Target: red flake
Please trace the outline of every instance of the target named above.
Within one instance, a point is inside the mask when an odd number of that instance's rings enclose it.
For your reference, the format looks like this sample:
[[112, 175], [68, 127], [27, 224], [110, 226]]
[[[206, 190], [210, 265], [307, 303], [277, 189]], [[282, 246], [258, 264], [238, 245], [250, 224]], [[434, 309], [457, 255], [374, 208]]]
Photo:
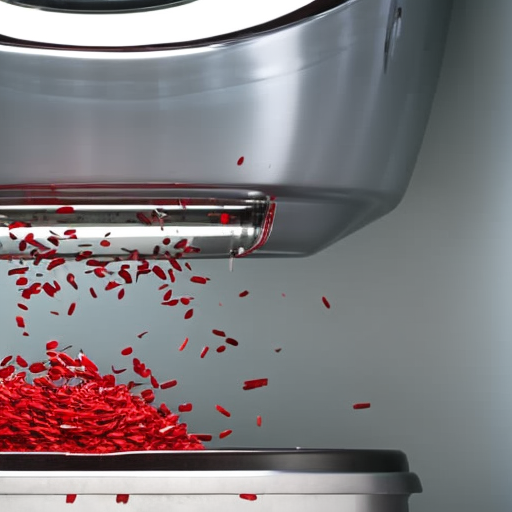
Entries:
[[121, 300], [124, 298], [125, 293], [125, 289], [121, 289], [118, 293], [118, 299]]
[[167, 278], [166, 274], [160, 266], [156, 265], [154, 265], [152, 269], [152, 270], [160, 279], [164, 280], [168, 279]]
[[160, 388], [163, 390], [171, 388], [176, 386], [177, 384], [177, 380], [174, 379], [174, 380], [167, 381], [163, 383], [160, 384]]
[[13, 275], [22, 274], [26, 273], [29, 269], [28, 267], [19, 267], [15, 268], [9, 269], [8, 274], [9, 276]]
[[189, 262], [185, 262], [185, 267], [190, 271], [192, 271], [192, 268]]
[[72, 303], [71, 303], [68, 309], [68, 316], [74, 315], [73, 314], [76, 308], [76, 303], [74, 302]]
[[138, 220], [143, 224], [148, 225], [152, 225], [152, 223], [150, 219], [143, 213], [142, 212], [138, 212], [136, 215]]
[[194, 434], [194, 437], [203, 442], [208, 442], [212, 440], [213, 438], [214, 437], [210, 434]]
[[105, 288], [106, 292], [107, 291], [111, 290], [117, 287], [121, 286], [121, 284], [114, 281], [109, 281]]
[[257, 495], [255, 494], [242, 493], [238, 496], [242, 499], [250, 501], [254, 501], [257, 500]]
[[174, 248], [177, 249], [183, 249], [187, 246], [188, 242], [188, 240], [186, 239], [182, 239], [174, 245]]
[[241, 156], [237, 161], [237, 165], [240, 166], [244, 163], [244, 156]]
[[9, 237], [13, 240], [17, 240], [17, 239], [16, 235], [13, 234], [15, 233], [9, 232]]
[[56, 316], [59, 316], [59, 312], [55, 311], [50, 311], [50, 313]]
[[47, 238], [48, 243], [49, 242], [53, 245], [57, 247], [58, 247], [60, 242], [58, 237], [56, 236], [51, 236]]
[[64, 235], [70, 237], [71, 237], [76, 234], [76, 229], [68, 229], [64, 231]]
[[97, 298], [97, 294], [93, 287], [90, 287], [89, 292], [90, 290], [90, 293], [93, 298]]
[[25, 251], [27, 247], [27, 244], [23, 239], [18, 245], [19, 250], [22, 252], [24, 252]]
[[154, 392], [150, 389], [146, 389], [145, 391], [144, 389], [141, 393], [142, 398], [148, 403], [150, 403], [154, 401], [155, 397]]
[[170, 306], [175, 306], [179, 304], [179, 300], [177, 299], [172, 299], [172, 300], [160, 303], [163, 305]]
[[226, 333], [224, 331], [216, 329], [213, 329], [212, 332], [215, 335], [221, 337], [226, 337]]
[[88, 369], [94, 371], [92, 372], [97, 372], [98, 368], [93, 361], [88, 358], [83, 352], [79, 352], [79, 360], [82, 366], [83, 366]]
[[171, 282], [171, 283], [175, 283], [176, 278], [175, 277], [173, 269], [169, 269], [168, 272]]
[[180, 272], [182, 271], [182, 268], [178, 261], [174, 258], [170, 258], [169, 261], [172, 267], [176, 270]]
[[129, 494], [119, 494], [117, 495], [116, 496], [116, 502], [125, 504], [128, 503], [129, 498]]
[[353, 405], [353, 409], [358, 410], [371, 408], [371, 404], [369, 403], [357, 403]]
[[220, 345], [222, 346], [217, 347], [216, 351], [219, 353], [221, 353], [225, 351], [226, 350], [226, 346], [224, 345]]
[[167, 245], [166, 246], [170, 244], [171, 243], [171, 239], [167, 237], [162, 240], [163, 245]]
[[46, 351], [53, 350], [58, 347], [58, 341], [54, 340], [53, 340], [46, 343]]
[[202, 351], [200, 355], [201, 358], [204, 358], [209, 350], [209, 347], [207, 346], [205, 346]]
[[24, 304], [20, 303], [17, 304], [18, 308], [19, 308], [25, 311], [26, 311], [30, 308]]
[[244, 291], [240, 293], [239, 292], [239, 297], [246, 297], [249, 293], [250, 292], [246, 290]]
[[181, 296], [180, 301], [183, 305], [188, 306], [193, 298], [191, 297], [182, 297]]
[[204, 277], [198, 276], [192, 276], [190, 279], [191, 282], [199, 284], [206, 284], [208, 280], [209, 279]]
[[111, 245], [109, 241], [107, 240], [101, 240], [100, 242], [100, 246], [105, 247], [105, 248], [110, 246]]
[[190, 319], [193, 315], [194, 311], [192, 307], [191, 309], [187, 310], [184, 316], [184, 319]]
[[152, 388], [158, 389], [160, 386], [156, 378], [152, 375], [151, 375], [150, 379], [151, 385], [154, 387]]
[[35, 362], [37, 363], [32, 363], [29, 367], [29, 371], [32, 373], [40, 373], [47, 370], [44, 364], [40, 362]]
[[50, 261], [47, 266], [47, 270], [49, 271], [55, 268], [60, 265], [64, 264], [66, 261], [64, 258], [60, 257], [59, 258], [55, 258]]
[[189, 339], [187, 336], [184, 341], [179, 348], [179, 351], [183, 351], [187, 344], [188, 344]]
[[258, 415], [256, 421], [257, 426], [260, 427], [262, 426], [262, 419], [260, 415]]
[[31, 296], [35, 294], [39, 294], [41, 290], [41, 284], [36, 282], [27, 288], [24, 289], [21, 294], [24, 299], [30, 299]]
[[78, 285], [76, 284], [75, 277], [72, 273], [69, 273], [66, 278], [68, 283], [69, 283], [73, 288], [78, 289]]
[[153, 255], [156, 256], [160, 253], [160, 247], [159, 245], [155, 245], [153, 251]]
[[217, 404], [216, 406], [216, 410], [222, 414], [227, 417], [231, 417], [231, 413], [228, 411], [223, 407]]
[[18, 327], [21, 328], [25, 328], [25, 322], [23, 317], [21, 316], [16, 316], [16, 322]]
[[28, 337], [29, 335], [29, 333], [25, 331], [25, 332], [22, 333], [23, 336]]
[[31, 224], [20, 221], [17, 221], [13, 222], [8, 225], [8, 229], [10, 230], [18, 228], [27, 227], [31, 227]]
[[267, 378], [263, 378], [261, 379], [257, 379], [246, 381], [244, 383], [243, 390], [248, 390], [266, 386], [268, 385], [268, 380]]
[[193, 407], [193, 404], [191, 403], [183, 403], [185, 404], [180, 404], [178, 407], [179, 412], [188, 412], [192, 411]]
[[229, 224], [230, 220], [230, 218], [229, 214], [225, 213], [222, 213], [220, 216], [220, 223], [224, 225], [225, 225]]
[[329, 302], [325, 296], [323, 296], [322, 299], [322, 301], [324, 305], [327, 309], [330, 309], [331, 306]]
[[97, 277], [101, 278], [105, 277], [108, 273], [107, 269], [105, 267], [101, 266], [102, 267], [95, 267], [93, 271], [96, 276]]
[[76, 261], [78, 262], [89, 258], [93, 255], [93, 252], [91, 251], [82, 251], [76, 255], [75, 260]]
[[169, 287], [169, 284], [163, 284], [159, 286], [158, 289], [160, 291], [161, 291]]
[[131, 284], [133, 281], [131, 274], [125, 269], [123, 267], [118, 273], [118, 274], [127, 284]]
[[69, 214], [74, 213], [74, 208], [71, 206], [64, 206], [57, 208], [56, 211], [57, 214]]
[[16, 370], [14, 366], [11, 365], [1, 369], [0, 372], [0, 379], [6, 379], [12, 375], [15, 371]]
[[126, 368], [122, 369], [115, 369], [113, 365], [111, 367], [112, 372], [116, 375], [123, 373], [126, 371]]
[[28, 284], [28, 280], [26, 277], [22, 276], [16, 280], [16, 285], [19, 286], [24, 286]]
[[16, 358], [16, 362], [19, 366], [23, 368], [27, 368], [28, 367], [28, 363], [27, 362], [24, 358], [19, 355]]
[[277, 348], [273, 350], [276, 352], [277, 353], [281, 352], [282, 348]]
[[133, 353], [133, 348], [131, 347], [127, 347], [120, 351], [123, 356], [127, 356]]
[[229, 338], [226, 338], [225, 342], [230, 345], [234, 346], [238, 346], [239, 344], [239, 343], [236, 339], [228, 337]]
[[233, 433], [231, 429], [228, 429], [223, 431], [219, 434], [219, 438], [222, 439], [223, 439]]
[[42, 287], [46, 294], [51, 297], [54, 297], [55, 295], [58, 291], [58, 289], [47, 282], [48, 283], [44, 283]]
[[0, 366], [4, 366], [9, 362], [12, 360], [13, 356], [11, 355], [4, 357], [0, 363]]
[[148, 333], [148, 331], [145, 331], [141, 333], [136, 336], [140, 339]]
[[77, 497], [77, 495], [75, 494], [67, 494], [66, 497], [66, 503], [70, 503], [70, 504], [74, 503]]
[[163, 297], [163, 301], [166, 302], [170, 300], [172, 296], [172, 290], [168, 290], [164, 295]]

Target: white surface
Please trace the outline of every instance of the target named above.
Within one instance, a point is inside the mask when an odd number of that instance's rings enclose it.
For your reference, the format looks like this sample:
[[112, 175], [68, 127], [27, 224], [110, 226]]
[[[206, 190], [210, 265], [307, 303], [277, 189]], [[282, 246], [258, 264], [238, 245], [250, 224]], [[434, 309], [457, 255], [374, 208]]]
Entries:
[[190, 41], [229, 33], [262, 24], [294, 11], [312, 2], [311, 0], [198, 0], [173, 7], [136, 13], [106, 14], [75, 14], [40, 10], [13, 5], [0, 0], [0, 34], [18, 39], [48, 43], [74, 45], [97, 46], [130, 46]]
[[[73, 318], [64, 314], [75, 291], [67, 289], [57, 304], [36, 297], [26, 318], [31, 336], [24, 339], [15, 324], [17, 294], [13, 282], [0, 272], [0, 320], [4, 350], [40, 357], [42, 344], [53, 337], [87, 350], [95, 360], [101, 352], [105, 370], [122, 360], [118, 350], [130, 344], [149, 361], [160, 379], [178, 378], [180, 386], [166, 392], [165, 400], [170, 407], [189, 399], [194, 402], [194, 412], [184, 416], [194, 430], [215, 432], [233, 427], [233, 434], [215, 446], [400, 448], [408, 454], [411, 468], [420, 475], [425, 493], [411, 497], [411, 512], [511, 512], [512, 506], [510, 487], [512, 459], [512, 127], [512, 1], [457, 0], [445, 63], [432, 115], [413, 180], [403, 203], [390, 215], [315, 257], [299, 260], [237, 261], [231, 275], [226, 261], [192, 263], [196, 273], [211, 276], [213, 281], [199, 290], [193, 323], [160, 309], [154, 292], [159, 280], [143, 281], [138, 289], [128, 290], [124, 301], [86, 298], [89, 282], [80, 278], [82, 299]], [[217, 355], [211, 328], [224, 329], [241, 344]], [[242, 392], [243, 379], [269, 377], [269, 388]], [[231, 410], [232, 418], [225, 418], [214, 410], [216, 402]], [[370, 410], [353, 411], [351, 405], [360, 401], [373, 403]], [[326, 294], [333, 306], [329, 311], [321, 306], [320, 297]], [[191, 338], [186, 350], [177, 352], [186, 332]], [[212, 347], [204, 360], [197, 356], [206, 343]], [[47, 314], [53, 308], [63, 311], [61, 318]], [[257, 413], [264, 417], [261, 429], [255, 425]], [[237, 294], [246, 288], [251, 294], [242, 300]], [[140, 341], [133, 333], [151, 331]], [[65, 270], [60, 268], [59, 279], [65, 282]]]

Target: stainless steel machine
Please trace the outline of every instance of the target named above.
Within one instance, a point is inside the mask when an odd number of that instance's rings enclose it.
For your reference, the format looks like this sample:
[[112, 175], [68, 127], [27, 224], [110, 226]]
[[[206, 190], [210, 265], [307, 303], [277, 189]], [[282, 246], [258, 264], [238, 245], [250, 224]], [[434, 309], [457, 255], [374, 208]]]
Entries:
[[[447, 0], [51, 0], [0, 0], [0, 259], [74, 257], [87, 245], [89, 256], [105, 260], [182, 257], [304, 256], [317, 252], [395, 208], [405, 192], [422, 141], [440, 69], [451, 6]], [[126, 510], [245, 510], [342, 510], [348, 512], [406, 511], [408, 495], [421, 489], [417, 477], [409, 472], [403, 453], [371, 451], [242, 451], [231, 452], [122, 454], [105, 456], [5, 454], [0, 456], [0, 503], [5, 510], [67, 510], [65, 494], [79, 494], [74, 510], [110, 510], [115, 494], [131, 494]], [[56, 241], [52, 232], [72, 228], [77, 235]], [[97, 243], [108, 231], [109, 245]], [[257, 500], [239, 498], [239, 494], [257, 495]]]

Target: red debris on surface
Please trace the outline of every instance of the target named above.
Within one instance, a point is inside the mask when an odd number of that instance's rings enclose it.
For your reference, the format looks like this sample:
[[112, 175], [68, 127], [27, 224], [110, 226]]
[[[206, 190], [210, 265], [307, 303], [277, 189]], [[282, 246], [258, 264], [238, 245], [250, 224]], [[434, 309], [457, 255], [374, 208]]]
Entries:
[[242, 499], [250, 501], [254, 501], [257, 500], [257, 495], [255, 494], [242, 493], [238, 496]]
[[66, 497], [66, 503], [70, 503], [70, 504], [74, 503], [77, 497], [77, 495], [75, 494], [67, 494]]
[[243, 390], [247, 390], [254, 389], [266, 386], [268, 385], [268, 379], [266, 378], [260, 378], [262, 379], [257, 379], [245, 381], [244, 383]]
[[116, 502], [125, 504], [128, 503], [129, 497], [129, 495], [127, 494], [120, 494], [116, 495]]

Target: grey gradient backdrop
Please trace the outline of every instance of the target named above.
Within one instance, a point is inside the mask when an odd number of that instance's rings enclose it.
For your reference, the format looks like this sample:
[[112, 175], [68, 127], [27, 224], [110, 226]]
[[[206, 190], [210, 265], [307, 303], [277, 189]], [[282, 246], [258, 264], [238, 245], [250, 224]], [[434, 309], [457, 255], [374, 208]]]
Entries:
[[[412, 512], [453, 511], [512, 511], [510, 490], [512, 447], [512, 239], [512, 98], [512, 2], [508, 0], [458, 0], [455, 7], [444, 66], [429, 126], [411, 185], [403, 203], [392, 214], [316, 256], [298, 260], [237, 261], [231, 274], [226, 261], [194, 262], [194, 272], [213, 278], [207, 286], [192, 285], [183, 277], [175, 288], [175, 294], [192, 292], [197, 298], [194, 318], [185, 323], [182, 312], [159, 306], [158, 278], [148, 278], [127, 289], [126, 298], [119, 302], [112, 291], [93, 301], [87, 287], [100, 284], [73, 264], [53, 271], [62, 282], [69, 269], [77, 274], [79, 293], [68, 287], [53, 301], [35, 297], [26, 316], [30, 337], [22, 337], [14, 322], [18, 293], [12, 279], [6, 279], [7, 262], [0, 262], [0, 324], [2, 328], [2, 353], [18, 352], [33, 360], [41, 357], [43, 343], [52, 338], [85, 350], [108, 372], [111, 363], [124, 367], [120, 349], [131, 344], [160, 379], [177, 378], [180, 386], [159, 395], [171, 408], [184, 401], [194, 402], [194, 411], [185, 416], [192, 430], [217, 433], [231, 427], [233, 435], [211, 446], [400, 448], [408, 454], [412, 468], [421, 476], [426, 491], [410, 500]], [[217, 355], [213, 328], [223, 329], [240, 341], [240, 346]], [[269, 388], [243, 392], [243, 380], [268, 376]], [[222, 416], [213, 409], [218, 402], [233, 412], [231, 419]], [[371, 401], [371, 410], [353, 411], [353, 402]], [[72, 299], [78, 303], [75, 315], [67, 318], [65, 312]], [[206, 343], [213, 348], [203, 360], [198, 355]], [[322, 294], [333, 303], [330, 311], [321, 306]], [[186, 335], [191, 339], [183, 353], [177, 350]], [[251, 294], [241, 300], [237, 294], [246, 288]], [[262, 428], [255, 426], [258, 413], [264, 418]], [[146, 330], [150, 332], [140, 340], [135, 335]], [[50, 315], [49, 310], [61, 311], [61, 317]]]

